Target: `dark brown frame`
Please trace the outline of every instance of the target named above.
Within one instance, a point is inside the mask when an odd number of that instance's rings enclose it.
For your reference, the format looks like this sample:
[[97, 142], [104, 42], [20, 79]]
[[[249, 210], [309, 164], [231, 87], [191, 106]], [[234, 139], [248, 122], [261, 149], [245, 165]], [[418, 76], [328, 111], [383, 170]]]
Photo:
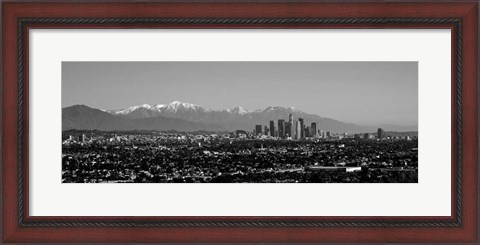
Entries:
[[[366, 3], [339, 2], [281, 3], [267, 2], [257, 3], [237, 2], [219, 3], [211, 2], [197, 3], [179, 2], [175, 3], [87, 2], [2, 2], [2, 107], [2, 158], [2, 241], [14, 243], [37, 242], [251, 242], [434, 242], [478, 243], [478, 120], [478, 105], [480, 101], [478, 94], [478, 1], [454, 2], [434, 2], [392, 3], [376, 2]], [[28, 30], [32, 28], [447, 28], [452, 30], [452, 215], [448, 217], [31, 217], [28, 212]]]

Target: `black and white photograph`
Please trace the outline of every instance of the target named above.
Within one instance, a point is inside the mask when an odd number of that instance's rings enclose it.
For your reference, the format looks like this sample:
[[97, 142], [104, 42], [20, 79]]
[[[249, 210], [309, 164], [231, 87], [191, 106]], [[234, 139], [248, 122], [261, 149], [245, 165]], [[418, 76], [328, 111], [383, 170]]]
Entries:
[[418, 183], [418, 62], [396, 62], [256, 61], [173, 61], [143, 62], [136, 61], [114, 62], [63, 62], [62, 63], [62, 183]]

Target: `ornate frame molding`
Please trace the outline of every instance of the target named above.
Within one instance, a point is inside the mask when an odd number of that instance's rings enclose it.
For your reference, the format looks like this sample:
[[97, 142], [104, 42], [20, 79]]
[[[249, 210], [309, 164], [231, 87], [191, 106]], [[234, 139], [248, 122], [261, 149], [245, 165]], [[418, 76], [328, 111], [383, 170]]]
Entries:
[[[462, 222], [462, 84], [462, 20], [450, 18], [26, 18], [18, 20], [18, 164], [18, 226], [23, 227], [462, 227]], [[238, 25], [242, 27], [253, 27], [257, 25], [267, 25], [273, 28], [288, 25], [312, 25], [312, 27], [320, 25], [394, 25], [416, 24], [429, 25], [451, 25], [455, 27], [452, 36], [456, 43], [454, 48], [455, 68], [455, 99], [456, 108], [454, 117], [456, 125], [455, 132], [456, 152], [455, 167], [455, 182], [453, 189], [456, 201], [454, 203], [455, 219], [451, 221], [438, 221], [425, 219], [413, 220], [346, 220], [342, 221], [336, 220], [290, 219], [280, 220], [264, 220], [260, 217], [254, 217], [250, 219], [208, 220], [208, 218], [186, 220], [182, 219], [176, 220], [171, 219], [165, 220], [140, 219], [132, 221], [119, 219], [91, 219], [87, 221], [62, 219], [48, 220], [30, 220], [26, 218], [26, 177], [27, 164], [24, 158], [25, 154], [25, 128], [28, 123], [25, 118], [26, 105], [25, 100], [25, 86], [26, 80], [25, 76], [26, 62], [26, 27], [32, 24], [36, 25], [43, 24], [62, 25], [66, 24], [85, 25], [99, 24], [104, 25], [136, 25], [140, 24], [153, 25], [205, 25], [205, 29], [210, 25]]]

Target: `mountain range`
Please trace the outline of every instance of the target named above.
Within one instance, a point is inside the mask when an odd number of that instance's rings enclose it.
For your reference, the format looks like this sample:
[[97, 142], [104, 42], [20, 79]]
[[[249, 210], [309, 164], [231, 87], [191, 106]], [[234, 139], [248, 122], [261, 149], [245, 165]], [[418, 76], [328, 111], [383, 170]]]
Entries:
[[201, 130], [210, 131], [231, 131], [239, 129], [252, 131], [257, 124], [265, 125], [269, 125], [270, 120], [284, 119], [286, 122], [291, 113], [296, 121], [299, 117], [304, 119], [306, 126], [309, 126], [312, 121], [317, 123], [317, 128], [326, 131], [341, 133], [345, 132], [350, 133], [371, 132], [375, 132], [379, 126], [388, 131], [417, 131], [417, 126], [378, 125], [374, 126], [362, 126], [350, 123], [345, 123], [337, 120], [303, 112], [292, 107], [288, 107], [270, 106], [264, 109], [250, 110], [240, 107], [222, 110], [214, 110], [206, 109], [200, 106], [183, 102], [175, 101], [168, 104], [149, 105], [145, 104], [117, 110], [104, 110], [92, 108], [84, 105], [76, 105], [68, 107], [62, 109], [62, 130], [76, 129], [99, 130], [162, 130], [195, 131]]

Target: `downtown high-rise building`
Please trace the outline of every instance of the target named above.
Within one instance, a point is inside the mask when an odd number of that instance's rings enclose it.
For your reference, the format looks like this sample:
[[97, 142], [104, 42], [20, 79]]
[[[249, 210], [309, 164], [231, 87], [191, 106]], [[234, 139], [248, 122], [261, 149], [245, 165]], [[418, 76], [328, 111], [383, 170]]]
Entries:
[[291, 124], [289, 122], [285, 122], [285, 128], [284, 137], [286, 138], [290, 138], [291, 136]]
[[301, 135], [302, 129], [300, 121], [297, 121], [296, 124], [296, 139], [301, 139]]
[[377, 133], [377, 135], [378, 139], [382, 139], [384, 136], [384, 130], [382, 128], [378, 128]]
[[279, 119], [278, 122], [278, 137], [283, 138], [285, 137], [285, 121], [283, 119]]
[[305, 129], [304, 120], [303, 118], [299, 118], [300, 128], [299, 130], [300, 136], [299, 138], [302, 139], [305, 137]]
[[273, 120], [271, 120], [270, 123], [270, 136], [275, 137], [276, 135], [275, 125], [275, 121]]
[[262, 125], [256, 125], [255, 128], [255, 134], [257, 135], [261, 135], [262, 133]]
[[293, 128], [293, 118], [292, 114], [289, 114], [289, 118], [286, 133], [287, 133], [287, 137], [289, 137], [293, 138], [292, 135], [293, 137], [293, 132], [292, 134]]
[[269, 131], [267, 126], [264, 126], [264, 130], [263, 134], [266, 135], [268, 135]]
[[297, 128], [296, 124], [298, 123], [296, 120], [292, 120], [292, 123], [290, 127], [291, 129], [291, 138], [293, 139], [297, 139]]
[[310, 129], [311, 131], [311, 137], [313, 137], [318, 138], [317, 125], [317, 123], [313, 122], [312, 121]]

